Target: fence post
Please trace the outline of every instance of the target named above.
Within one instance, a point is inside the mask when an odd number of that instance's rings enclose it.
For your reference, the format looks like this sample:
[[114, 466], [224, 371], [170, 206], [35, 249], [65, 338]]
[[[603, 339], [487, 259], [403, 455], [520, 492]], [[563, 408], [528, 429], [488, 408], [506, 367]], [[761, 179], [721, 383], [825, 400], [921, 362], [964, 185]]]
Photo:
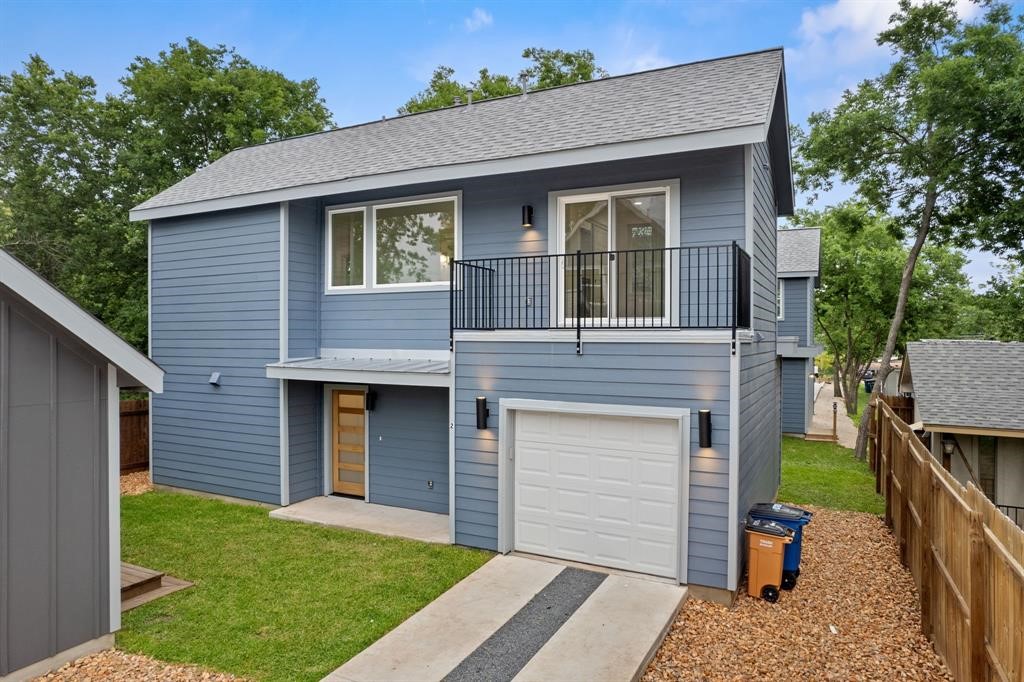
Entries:
[[921, 527], [919, 541], [921, 574], [920, 579], [921, 626], [923, 634], [930, 638], [932, 634], [932, 585], [934, 574], [932, 547], [932, 519], [933, 473], [930, 453], [927, 459], [923, 459], [920, 464], [921, 474], [919, 481], [919, 486]]
[[882, 413], [885, 415], [883, 440], [882, 445], [885, 456], [885, 472], [883, 486], [883, 490], [885, 497], [885, 522], [888, 527], [893, 528], [892, 503], [892, 476], [894, 451], [892, 434], [893, 426], [888, 413]]
[[975, 682], [988, 682], [989, 676], [986, 647], [986, 636], [988, 573], [988, 554], [984, 532], [984, 524], [978, 500], [979, 491], [969, 482], [967, 488], [967, 498], [971, 506], [969, 539], [970, 549], [970, 593], [969, 597], [970, 623], [969, 637], [970, 665], [970, 678]]
[[899, 442], [897, 448], [899, 455], [903, 477], [900, 481], [900, 525], [899, 542], [900, 558], [904, 566], [910, 568], [909, 545], [909, 530], [910, 516], [909, 511], [912, 486], [908, 486], [909, 479], [907, 461], [908, 442], [905, 434], [899, 430], [898, 434]]

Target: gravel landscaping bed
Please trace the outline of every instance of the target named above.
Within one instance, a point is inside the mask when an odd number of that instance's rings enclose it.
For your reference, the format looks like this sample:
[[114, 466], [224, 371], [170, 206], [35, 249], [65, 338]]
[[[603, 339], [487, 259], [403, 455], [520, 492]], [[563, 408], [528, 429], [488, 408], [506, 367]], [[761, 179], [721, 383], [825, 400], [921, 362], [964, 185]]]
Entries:
[[138, 495], [149, 491], [153, 489], [148, 471], [142, 471], [120, 475], [120, 487], [121, 495]]
[[778, 603], [772, 604], [746, 596], [745, 590], [731, 609], [715, 603], [688, 600], [642, 679], [648, 682], [668, 680], [953, 680], [921, 632], [917, 596], [911, 575], [899, 563], [896, 542], [877, 515], [809, 507], [816, 515], [805, 531], [801, 573], [796, 589], [783, 593]]
[[36, 679], [38, 681], [97, 682], [101, 681], [123, 682], [144, 680], [148, 682], [226, 682], [243, 679], [228, 674], [213, 672], [197, 667], [164, 663], [143, 655], [130, 654], [116, 650], [109, 650], [78, 659], [65, 665], [57, 671]]

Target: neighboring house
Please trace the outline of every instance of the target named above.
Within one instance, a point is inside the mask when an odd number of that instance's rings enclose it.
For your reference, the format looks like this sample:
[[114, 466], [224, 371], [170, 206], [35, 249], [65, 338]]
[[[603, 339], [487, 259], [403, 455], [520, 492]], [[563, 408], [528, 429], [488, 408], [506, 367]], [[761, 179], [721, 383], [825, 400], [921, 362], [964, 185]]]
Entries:
[[804, 435], [810, 430], [814, 405], [814, 358], [822, 352], [822, 346], [814, 342], [814, 293], [819, 283], [820, 269], [820, 228], [801, 228], [779, 230], [777, 240], [778, 257], [777, 264], [778, 287], [777, 292], [777, 343], [781, 376], [781, 429], [784, 433]]
[[0, 625], [0, 678], [21, 680], [40, 675], [76, 657], [113, 645], [113, 632], [120, 629], [119, 388], [162, 391], [163, 371], [8, 253], [0, 249]]
[[[452, 542], [499, 551], [519, 550], [676, 578], [681, 582], [734, 590], [741, 572], [742, 521], [750, 502], [774, 499], [780, 473], [774, 300], [776, 217], [792, 213], [793, 201], [782, 51], [775, 49], [424, 112], [236, 150], [132, 210], [131, 219], [150, 221], [151, 355], [168, 370], [168, 390], [152, 404], [152, 474], [157, 483], [283, 505], [334, 493], [448, 516]], [[704, 448], [700, 443], [700, 410], [710, 413]]]
[[900, 392], [913, 396], [915, 429], [930, 432], [931, 454], [961, 483], [972, 482], [999, 508], [1024, 528], [1024, 343], [964, 340], [926, 340], [909, 343], [900, 375]]

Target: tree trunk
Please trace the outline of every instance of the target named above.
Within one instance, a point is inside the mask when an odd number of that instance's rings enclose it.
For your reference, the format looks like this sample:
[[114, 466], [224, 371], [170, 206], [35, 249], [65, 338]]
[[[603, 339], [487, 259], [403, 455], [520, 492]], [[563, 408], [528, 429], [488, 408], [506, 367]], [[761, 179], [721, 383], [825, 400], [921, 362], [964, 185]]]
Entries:
[[[875, 400], [880, 393], [891, 370], [890, 362], [894, 353], [900, 330], [905, 315], [909, 292], [916, 263], [929, 233], [931, 220], [937, 197], [936, 189], [929, 187], [926, 194], [920, 222], [914, 243], [903, 269], [896, 309], [892, 318], [886, 343], [870, 400]], [[856, 458], [864, 460], [866, 453], [866, 440], [870, 410], [865, 410], [859, 424], [855, 452]]]
[[842, 373], [835, 369], [833, 373], [833, 398], [839, 398], [843, 396], [842, 386], [843, 378]]

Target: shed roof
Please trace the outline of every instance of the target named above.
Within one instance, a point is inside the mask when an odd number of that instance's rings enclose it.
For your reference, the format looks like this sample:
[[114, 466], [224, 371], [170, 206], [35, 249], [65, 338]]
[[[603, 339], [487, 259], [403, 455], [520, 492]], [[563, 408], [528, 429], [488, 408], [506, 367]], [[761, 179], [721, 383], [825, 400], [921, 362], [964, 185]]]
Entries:
[[792, 190], [782, 48], [774, 49], [607, 78], [356, 125], [235, 150], [132, 209], [131, 219], [149, 219], [367, 189], [646, 156], [767, 141], [772, 146], [781, 215], [792, 211]]
[[820, 272], [820, 228], [798, 228], [778, 230], [777, 235], [777, 274], [781, 277], [796, 277], [800, 276], [817, 277]]
[[27, 266], [4, 250], [0, 248], [0, 284], [9, 289], [120, 369], [126, 376], [119, 376], [119, 385], [127, 387], [141, 386], [158, 393], [162, 392], [164, 371], [147, 357], [134, 348]]
[[927, 340], [909, 343], [901, 383], [910, 382], [920, 419], [925, 425], [940, 425], [1001, 430], [1024, 430], [1024, 343], [969, 340]]

